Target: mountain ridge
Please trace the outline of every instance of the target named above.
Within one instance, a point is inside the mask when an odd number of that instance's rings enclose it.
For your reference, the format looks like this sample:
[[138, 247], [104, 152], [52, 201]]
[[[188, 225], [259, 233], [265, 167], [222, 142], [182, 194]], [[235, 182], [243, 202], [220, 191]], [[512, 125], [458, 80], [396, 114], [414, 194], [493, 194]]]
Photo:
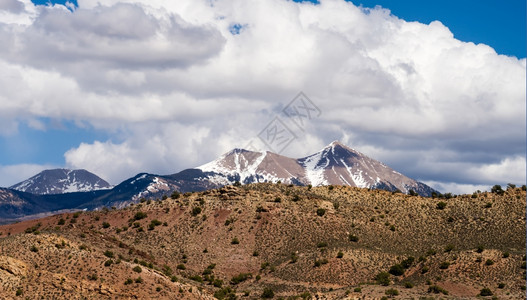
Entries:
[[[384, 164], [340, 143], [335, 141], [314, 154], [297, 159], [266, 151], [257, 152], [236, 148], [224, 154], [217, 159], [203, 165], [168, 175], [159, 175], [147, 173], [140, 173], [124, 181], [110, 189], [101, 189], [71, 193], [35, 194], [5, 188], [5, 199], [0, 201], [0, 211], [4, 211], [0, 216], [0, 221], [12, 220], [67, 210], [96, 210], [109, 207], [122, 208], [145, 199], [160, 199], [168, 197], [175, 192], [182, 193], [204, 191], [238, 183], [246, 184], [266, 182], [292, 184], [300, 186], [343, 185], [362, 188], [387, 190], [392, 192], [415, 193], [424, 196], [431, 196], [434, 192], [440, 194], [425, 184], [409, 178], [394, 170]], [[68, 175], [68, 171], [59, 168], [57, 172]], [[20, 204], [16, 207], [9, 203], [10, 199]]]
[[198, 167], [201, 171], [221, 174], [210, 180], [220, 184], [230, 184], [235, 183], [228, 178], [236, 178], [240, 183], [245, 184], [257, 182], [275, 182], [279, 181], [290, 184], [319, 186], [324, 185], [345, 185], [366, 188], [378, 188], [393, 191], [397, 190], [408, 194], [411, 190], [423, 196], [429, 196], [436, 191], [425, 184], [412, 179], [389, 167], [383, 163], [369, 157], [362, 153], [343, 144], [338, 141], [334, 141], [319, 151], [315, 153], [302, 158], [294, 159], [267, 151], [256, 152], [243, 149], [234, 149], [224, 154], [215, 160]]
[[76, 192], [84, 192], [105, 189], [109, 189], [112, 187], [108, 182], [96, 175], [84, 169], [78, 169], [74, 170], [62, 168], [45, 170], [23, 181], [8, 187], [11, 189], [40, 195], [57, 194]]

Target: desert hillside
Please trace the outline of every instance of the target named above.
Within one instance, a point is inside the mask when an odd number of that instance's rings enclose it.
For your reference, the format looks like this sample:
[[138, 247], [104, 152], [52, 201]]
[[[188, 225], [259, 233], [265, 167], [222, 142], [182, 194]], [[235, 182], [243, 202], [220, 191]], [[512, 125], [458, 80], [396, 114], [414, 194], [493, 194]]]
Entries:
[[496, 296], [500, 299], [523, 299], [525, 294], [525, 191], [519, 188], [510, 188], [502, 193], [478, 193], [450, 198], [426, 198], [382, 191], [340, 186], [304, 187], [290, 185], [261, 183], [241, 186], [230, 186], [198, 193], [175, 194], [119, 209], [63, 214], [0, 227], [0, 298], [111, 299], [147, 298], [158, 299], [244, 299], [269, 298], [368, 299], [387, 297], [423, 299], [448, 298], [476, 298], [479, 294]]

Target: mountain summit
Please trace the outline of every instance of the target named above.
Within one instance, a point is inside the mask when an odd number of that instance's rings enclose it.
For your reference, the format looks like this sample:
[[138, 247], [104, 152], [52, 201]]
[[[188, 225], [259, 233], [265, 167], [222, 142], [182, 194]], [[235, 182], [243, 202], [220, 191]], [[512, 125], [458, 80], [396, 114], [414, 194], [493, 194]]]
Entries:
[[426, 185], [403, 175], [382, 163], [344, 145], [338, 141], [335, 141], [316, 153], [303, 158], [296, 159], [287, 157], [270, 152], [255, 152], [242, 149], [235, 149], [223, 155], [218, 159], [196, 168], [211, 175], [208, 179], [220, 185], [232, 184], [236, 181], [246, 184], [257, 182], [281, 182], [291, 184], [320, 186], [321, 185], [346, 185], [355, 187], [384, 189], [392, 191], [398, 190], [407, 193], [412, 190], [423, 196], [430, 196], [434, 190]]
[[24, 192], [41, 195], [69, 193], [74, 192], [82, 192], [105, 189], [110, 189], [112, 186], [106, 181], [94, 174], [83, 169], [74, 170], [64, 169], [52, 169], [48, 170], [45, 170], [34, 176], [10, 187], [12, 189]]

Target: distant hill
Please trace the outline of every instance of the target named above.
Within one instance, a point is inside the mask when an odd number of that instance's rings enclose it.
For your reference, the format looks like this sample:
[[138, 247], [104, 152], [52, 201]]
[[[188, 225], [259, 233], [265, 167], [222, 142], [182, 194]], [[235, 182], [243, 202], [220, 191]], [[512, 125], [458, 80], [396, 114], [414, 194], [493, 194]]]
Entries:
[[110, 189], [112, 186], [106, 181], [94, 174], [83, 169], [76, 170], [62, 169], [53, 169], [49, 170], [45, 170], [30, 178], [14, 185], [8, 188], [20, 191], [40, 195], [59, 194], [75, 192], [84, 192], [105, 189]]

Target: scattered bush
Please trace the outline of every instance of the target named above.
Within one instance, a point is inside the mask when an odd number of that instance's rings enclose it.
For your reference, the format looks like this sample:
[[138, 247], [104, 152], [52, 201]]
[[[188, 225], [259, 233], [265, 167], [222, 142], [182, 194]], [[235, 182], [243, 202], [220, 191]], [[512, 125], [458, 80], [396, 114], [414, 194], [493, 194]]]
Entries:
[[433, 293], [437, 294], [441, 293], [445, 295], [448, 295], [448, 291], [441, 287], [436, 285], [433, 285], [428, 288], [428, 293]]
[[38, 252], [38, 248], [34, 245], [32, 247], [31, 245], [30, 251], [33, 252]]
[[231, 244], [236, 245], [240, 243], [239, 239], [236, 237], [235, 237], [231, 240]]
[[129, 278], [123, 283], [126, 285], [132, 284], [133, 282], [134, 281], [130, 278]]
[[202, 211], [201, 207], [197, 206], [193, 208], [192, 211], [192, 215], [195, 216], [196, 216], [202, 212]]
[[390, 274], [387, 272], [381, 272], [375, 276], [375, 279], [377, 283], [384, 286], [388, 286], [390, 283]]
[[401, 264], [404, 269], [408, 269], [413, 263], [415, 260], [415, 258], [411, 256], [401, 262]]
[[201, 276], [199, 275], [194, 275], [189, 277], [188, 278], [190, 279], [197, 282], [202, 283], [203, 283], [203, 280]]
[[132, 270], [135, 272], [140, 273], [142, 272], [142, 268], [139, 266], [135, 266]]
[[65, 220], [62, 218], [60, 219], [59, 220], [57, 224], [60, 225], [64, 225], [65, 224]]
[[342, 251], [340, 251], [338, 252], [336, 257], [339, 258], [343, 258], [343, 254], [344, 255]]
[[445, 252], [447, 253], [452, 251], [453, 249], [454, 251], [455, 246], [452, 244], [448, 244], [445, 248]]
[[63, 239], [59, 245], [59, 243], [55, 244], [55, 247], [58, 249], [64, 249], [66, 246], [66, 244], [64, 240]]
[[223, 284], [223, 280], [218, 279], [214, 279], [213, 282], [213, 286], [216, 287], [221, 288]]
[[506, 192], [502, 189], [501, 185], [494, 185], [491, 189], [491, 193], [495, 193], [499, 195], [502, 195]]
[[414, 286], [415, 285], [411, 282], [407, 281], [405, 282], [403, 283], [405, 284], [403, 284], [405, 288], [413, 288]]
[[30, 233], [39, 234], [38, 228], [39, 229], [41, 227], [41, 223], [37, 223], [36, 225], [28, 228], [26, 228], [24, 232], [26, 233]]
[[298, 256], [296, 253], [292, 253], [291, 256], [291, 263], [295, 263], [297, 262], [299, 257]]
[[491, 296], [493, 295], [492, 291], [488, 288], [484, 288], [480, 290], [480, 296]]
[[155, 225], [153, 226], [158, 226], [162, 224], [162, 222], [156, 219], [153, 219], [151, 222], [151, 224]]
[[349, 240], [352, 242], [358, 242], [358, 237], [352, 234], [349, 235]]
[[134, 216], [134, 220], [139, 220], [143, 219], [147, 217], [147, 214], [143, 212], [139, 211], [141, 212], [137, 212]]
[[113, 260], [110, 259], [110, 260], [105, 261], [104, 266], [107, 267], [111, 266], [113, 264]]
[[268, 299], [270, 299], [274, 297], [274, 293], [272, 289], [267, 287], [266, 288], [265, 287], [261, 296], [261, 298]]
[[391, 288], [385, 291], [385, 293], [386, 295], [391, 296], [395, 296], [399, 295], [399, 291], [393, 288]]
[[15, 296], [21, 296], [23, 294], [23, 290], [20, 288], [17, 289], [15, 294], [17, 295]]
[[105, 229], [110, 227], [110, 224], [107, 222], [103, 222], [102, 225], [103, 229], [104, 227]]
[[404, 270], [403, 266], [401, 264], [397, 264], [392, 266], [391, 266], [389, 270], [389, 273], [395, 276], [399, 276], [403, 275], [405, 271]]
[[327, 242], [319, 242], [318, 244], [317, 242], [317, 247], [319, 248], [323, 248], [328, 246]]
[[269, 211], [262, 206], [257, 206], [256, 211], [256, 212], [260, 213], [261, 212], [267, 212]]
[[167, 265], [164, 265], [162, 269], [162, 271], [166, 276], [170, 277], [173, 273], [172, 269]]
[[97, 274], [90, 274], [92, 275], [88, 275], [87, 278], [92, 281], [96, 281], [98, 278]]
[[437, 209], [442, 210], [446, 207], [447, 203], [442, 201], [440, 202], [438, 202], [436, 206]]
[[329, 262], [328, 260], [324, 258], [325, 259], [315, 260], [314, 266], [316, 267], [320, 267], [320, 266], [328, 263]]
[[107, 249], [104, 253], [105, 256], [109, 258], [114, 258], [114, 253], [112, 251], [108, 250]]
[[439, 266], [440, 269], [447, 269], [450, 265], [450, 263], [448, 262], [442, 262]]
[[436, 254], [437, 252], [437, 251], [433, 249], [430, 249], [426, 252], [426, 256], [432, 256]]
[[508, 258], [510, 255], [510, 253], [508, 252], [504, 252], [502, 255], [503, 258]]
[[248, 273], [241, 273], [231, 278], [230, 282], [235, 285], [247, 280], [251, 278], [252, 276], [252, 274]]
[[485, 263], [485, 265], [489, 266], [494, 264], [493, 260], [489, 259], [487, 259]]
[[316, 212], [317, 215], [319, 216], [323, 216], [326, 212], [326, 210], [322, 208], [318, 208]]
[[478, 245], [477, 249], [476, 250], [477, 253], [482, 253], [484, 251], [484, 247], [482, 245]]
[[137, 277], [135, 280], [135, 283], [143, 283], [143, 279], [141, 277]]
[[214, 293], [214, 297], [220, 300], [227, 299], [236, 299], [236, 296], [234, 291], [229, 287], [225, 287], [219, 290]]

